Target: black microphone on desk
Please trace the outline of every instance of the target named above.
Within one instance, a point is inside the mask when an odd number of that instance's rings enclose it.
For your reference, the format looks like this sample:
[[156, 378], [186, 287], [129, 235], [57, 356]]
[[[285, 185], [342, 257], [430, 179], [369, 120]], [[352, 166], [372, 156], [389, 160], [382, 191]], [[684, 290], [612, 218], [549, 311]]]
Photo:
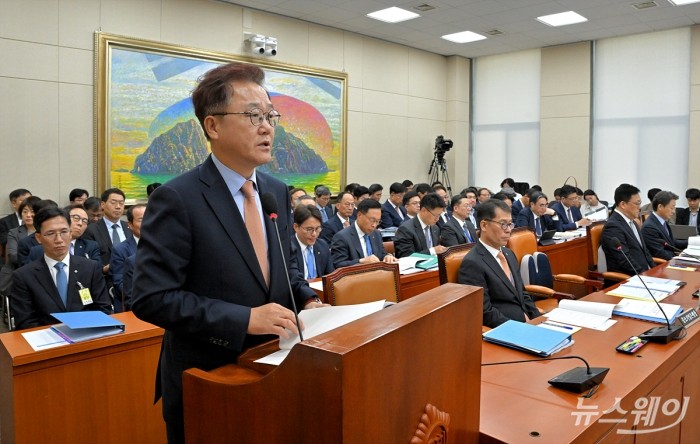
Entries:
[[505, 361], [480, 364], [484, 366], [499, 365], [520, 363], [568, 359], [580, 359], [587, 367], [578, 367], [556, 376], [547, 382], [553, 386], [570, 392], [579, 393], [589, 390], [598, 385], [603, 381], [610, 368], [596, 367], [591, 367], [585, 359], [579, 356], [566, 356], [564, 357], [555, 357], [527, 360]]
[[663, 309], [650, 290], [629, 259], [627, 255], [623, 250], [621, 242], [617, 237], [611, 238], [613, 247], [623, 255], [634, 272], [635, 276], [641, 281], [651, 298], [655, 303], [661, 312], [666, 322], [666, 327], [656, 327], [648, 330], [637, 336], [641, 339], [656, 343], [669, 343], [671, 340], [678, 339], [684, 328], [683, 326], [672, 326], [668, 318]]
[[269, 217], [273, 223], [280, 252], [282, 258], [285, 271], [285, 275], [288, 285], [289, 294], [291, 299], [296, 323], [299, 333], [300, 341], [304, 341], [304, 340], [299, 320], [297, 307], [295, 302], [295, 298], [292, 289], [285, 257], [285, 255], [280, 236], [277, 221], [278, 216], [277, 211], [278, 206], [275, 196], [269, 192], [265, 192], [260, 197], [263, 210]]
[[694, 255], [688, 254], [690, 253], [685, 253], [684, 250], [679, 249], [672, 245], [667, 242], [664, 242], [664, 248], [668, 247], [672, 249], [674, 252], [679, 254], [679, 259], [683, 260], [682, 259], [683, 256], [689, 257], [693, 259], [698, 260], [700, 261], [700, 256]]

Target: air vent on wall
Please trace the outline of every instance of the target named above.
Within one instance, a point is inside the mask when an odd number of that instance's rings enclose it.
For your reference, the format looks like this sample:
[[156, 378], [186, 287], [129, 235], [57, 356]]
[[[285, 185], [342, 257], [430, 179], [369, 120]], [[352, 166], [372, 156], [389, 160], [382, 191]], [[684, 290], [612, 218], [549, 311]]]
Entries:
[[632, 6], [637, 9], [640, 10], [656, 7], [658, 6], [656, 2], [654, 1], [646, 1], [648, 2], [633, 3]]

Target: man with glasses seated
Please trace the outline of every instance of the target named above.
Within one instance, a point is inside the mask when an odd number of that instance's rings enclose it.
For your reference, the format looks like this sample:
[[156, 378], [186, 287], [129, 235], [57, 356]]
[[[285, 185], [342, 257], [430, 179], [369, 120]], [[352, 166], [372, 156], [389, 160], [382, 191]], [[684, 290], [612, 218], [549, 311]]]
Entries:
[[388, 263], [396, 263], [396, 258], [392, 255], [385, 252], [382, 237], [377, 228], [381, 219], [381, 204], [374, 199], [366, 199], [358, 204], [357, 219], [347, 227], [335, 234], [331, 246], [331, 254], [333, 265], [338, 268], [359, 264], [375, 263], [381, 261]]
[[111, 313], [111, 303], [105, 285], [99, 262], [87, 258], [70, 255], [71, 225], [70, 216], [64, 210], [51, 206], [41, 210], [35, 215], [36, 238], [44, 248], [44, 255], [38, 259], [15, 271], [13, 278], [13, 286], [11, 294], [11, 302], [17, 329], [22, 329], [58, 323], [49, 313], [95, 310]]
[[113, 283], [114, 292], [113, 290], [114, 306], [115, 312], [120, 312], [128, 310], [124, 303], [123, 292], [123, 277], [126, 258], [136, 254], [139, 240], [141, 236], [141, 226], [146, 208], [146, 204], [138, 204], [131, 207], [127, 211], [128, 228], [133, 232], [131, 237], [113, 247], [112, 253], [110, 261], [109, 273]]
[[334, 236], [334, 235], [350, 225], [354, 219], [352, 216], [355, 208], [354, 205], [354, 198], [352, 193], [343, 191], [338, 194], [336, 201], [336, 213], [333, 217], [329, 218], [327, 222], [323, 223], [320, 238], [330, 245]]
[[528, 227], [534, 230], [538, 239], [542, 235], [544, 231], [553, 230], [559, 232], [563, 231], [561, 225], [561, 221], [552, 219], [555, 214], [554, 210], [548, 207], [548, 199], [545, 194], [530, 188], [527, 194], [528, 206], [519, 212], [516, 222], [516, 226], [521, 227]]
[[591, 220], [582, 217], [578, 202], [580, 202], [576, 187], [569, 185], [565, 185], [561, 188], [560, 195], [560, 201], [551, 206], [562, 225], [563, 230], [568, 231], [587, 226], [591, 224]]
[[[601, 236], [601, 244], [605, 255], [607, 266], [607, 271], [618, 272], [631, 275], [648, 270], [654, 266], [653, 259], [646, 246], [638, 222], [642, 202], [639, 188], [629, 184], [622, 184], [615, 189], [614, 198], [616, 207], [609, 217], [603, 229]], [[626, 258], [618, 249], [618, 242], [631, 263], [634, 268], [631, 268]], [[613, 241], [614, 237], [619, 242]]]
[[403, 197], [403, 206], [406, 210], [406, 220], [412, 219], [416, 217], [420, 209], [420, 198], [415, 191], [407, 191]]
[[321, 211], [313, 204], [310, 205], [298, 205], [294, 211], [294, 221], [293, 228], [295, 235], [291, 242], [291, 255], [296, 257], [297, 266], [301, 273], [302, 269], [305, 280], [319, 278], [335, 270], [331, 261], [330, 250], [328, 244], [323, 240], [319, 238], [322, 228], [322, 218]]
[[443, 252], [446, 247], [440, 245], [440, 228], [436, 225], [446, 205], [443, 199], [436, 193], [429, 193], [421, 198], [419, 211], [417, 217], [402, 223], [396, 232], [394, 239], [394, 244], [397, 257], [406, 257], [416, 252], [426, 254], [434, 255]]
[[[78, 204], [73, 204], [64, 209], [69, 212], [71, 220], [71, 244], [69, 248], [71, 255], [83, 257], [97, 261], [101, 261], [100, 249], [98, 244], [94, 241], [81, 238], [85, 231], [89, 223], [87, 214], [82, 205]], [[31, 248], [29, 258], [30, 262], [40, 258], [44, 255], [44, 250], [42, 245], [36, 245]]]
[[492, 199], [477, 206], [476, 215], [480, 230], [479, 240], [464, 258], [459, 270], [458, 283], [483, 287], [483, 326], [494, 328], [510, 319], [522, 322], [538, 317], [540, 313], [530, 296], [525, 290], [519, 271], [517, 260], [513, 252], [505, 247], [509, 239], [514, 226], [509, 206], [501, 201]]

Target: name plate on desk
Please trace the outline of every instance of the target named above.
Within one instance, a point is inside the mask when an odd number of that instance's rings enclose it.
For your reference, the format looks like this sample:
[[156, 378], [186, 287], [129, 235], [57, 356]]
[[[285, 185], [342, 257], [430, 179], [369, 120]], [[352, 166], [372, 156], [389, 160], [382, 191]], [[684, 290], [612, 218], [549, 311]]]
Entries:
[[700, 316], [697, 311], [697, 308], [692, 308], [680, 314], [678, 317], [684, 327], [688, 327], [696, 322], [700, 319]]

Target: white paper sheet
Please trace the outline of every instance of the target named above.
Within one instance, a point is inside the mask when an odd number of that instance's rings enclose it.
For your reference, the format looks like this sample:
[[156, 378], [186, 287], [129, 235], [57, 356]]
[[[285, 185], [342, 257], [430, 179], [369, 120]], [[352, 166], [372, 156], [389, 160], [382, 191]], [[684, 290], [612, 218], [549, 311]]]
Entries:
[[34, 351], [39, 351], [57, 347], [67, 345], [70, 343], [62, 338], [55, 332], [49, 328], [45, 329], [20, 333], [30, 345]]

